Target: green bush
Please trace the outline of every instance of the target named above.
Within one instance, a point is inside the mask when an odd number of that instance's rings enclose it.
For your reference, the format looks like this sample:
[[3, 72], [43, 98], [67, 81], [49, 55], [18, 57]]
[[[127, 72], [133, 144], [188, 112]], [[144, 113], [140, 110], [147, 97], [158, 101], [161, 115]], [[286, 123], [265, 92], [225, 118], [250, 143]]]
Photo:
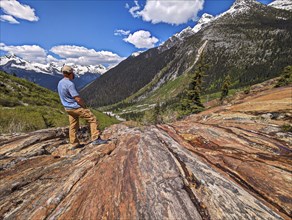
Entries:
[[251, 89], [251, 87], [249, 85], [248, 87], [244, 89], [244, 94], [249, 94]]
[[21, 105], [21, 104], [17, 98], [11, 97], [0, 97], [0, 106], [7, 107], [12, 107]]
[[281, 76], [279, 80], [275, 86], [276, 87], [286, 86], [292, 83], [292, 66], [289, 66], [285, 67], [281, 74]]
[[285, 132], [292, 132], [292, 125], [290, 124], [285, 124], [281, 126], [281, 130]]

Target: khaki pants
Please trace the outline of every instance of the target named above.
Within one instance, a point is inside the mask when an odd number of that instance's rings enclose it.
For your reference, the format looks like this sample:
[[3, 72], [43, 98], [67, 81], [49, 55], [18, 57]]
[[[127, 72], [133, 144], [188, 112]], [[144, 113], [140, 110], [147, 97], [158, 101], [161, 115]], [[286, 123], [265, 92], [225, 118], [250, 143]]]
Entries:
[[89, 109], [81, 108], [77, 108], [79, 109], [65, 109], [69, 116], [69, 124], [70, 122], [69, 131], [69, 138], [70, 144], [78, 144], [79, 142], [79, 140], [77, 138], [77, 133], [79, 126], [79, 117], [84, 118], [90, 125], [91, 139], [94, 140], [98, 138], [100, 134], [100, 132], [98, 129], [98, 123], [95, 116], [93, 114]]

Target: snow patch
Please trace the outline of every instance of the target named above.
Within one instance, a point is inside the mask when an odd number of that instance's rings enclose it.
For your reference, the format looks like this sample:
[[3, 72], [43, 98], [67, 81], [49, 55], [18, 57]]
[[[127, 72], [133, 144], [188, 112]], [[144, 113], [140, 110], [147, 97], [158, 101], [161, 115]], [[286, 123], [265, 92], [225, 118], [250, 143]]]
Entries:
[[276, 0], [274, 1], [267, 6], [269, 6], [279, 9], [287, 10], [292, 11], [292, 1], [290, 0]]
[[207, 26], [207, 24], [208, 24], [214, 20], [214, 16], [210, 15], [211, 14], [204, 13], [201, 18], [198, 22], [197, 25], [193, 27], [192, 31], [195, 33], [199, 32], [203, 27]]

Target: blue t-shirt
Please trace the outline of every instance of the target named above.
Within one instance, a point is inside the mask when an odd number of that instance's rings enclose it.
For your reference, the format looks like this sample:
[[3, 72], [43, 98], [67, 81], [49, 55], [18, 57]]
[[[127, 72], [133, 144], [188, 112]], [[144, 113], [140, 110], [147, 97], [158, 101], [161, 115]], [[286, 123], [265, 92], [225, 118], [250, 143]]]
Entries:
[[76, 101], [73, 97], [79, 96], [79, 95], [77, 91], [73, 82], [66, 78], [64, 78], [58, 82], [58, 91], [61, 101], [61, 102], [66, 109], [76, 109], [81, 107]]

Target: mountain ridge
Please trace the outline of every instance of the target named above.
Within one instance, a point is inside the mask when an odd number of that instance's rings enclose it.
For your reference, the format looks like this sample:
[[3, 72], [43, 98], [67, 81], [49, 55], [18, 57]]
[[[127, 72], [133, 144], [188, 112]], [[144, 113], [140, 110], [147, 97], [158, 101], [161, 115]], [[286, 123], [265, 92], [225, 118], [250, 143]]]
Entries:
[[288, 10], [292, 11], [292, 2], [288, 0], [277, 0], [273, 1], [273, 2], [269, 4], [269, 6], [274, 7], [279, 9]]
[[[98, 80], [93, 82], [81, 92], [90, 104], [97, 107], [113, 104], [135, 95], [140, 89], [150, 91], [147, 87], [151, 87], [153, 91], [157, 88], [172, 82], [181, 76], [185, 76], [190, 72], [194, 71], [196, 58], [199, 50], [206, 41], [208, 42], [203, 54], [205, 61], [210, 67], [204, 80], [203, 86], [207, 93], [218, 91], [221, 87], [222, 80], [227, 73], [231, 74], [232, 85], [235, 89], [241, 86], [246, 86], [275, 77], [281, 72], [283, 68], [292, 63], [291, 50], [288, 45], [292, 44], [291, 34], [292, 32], [292, 15], [290, 11], [277, 9], [254, 1], [238, 1], [233, 4], [229, 10], [214, 18], [204, 27], [196, 33], [185, 38], [183, 41], [179, 40], [178, 43], [171, 44], [163, 49], [163, 45], [145, 52], [134, 58], [131, 57], [124, 61], [131, 65], [135, 65], [136, 60], [143, 64], [143, 60], [147, 61], [147, 66], [145, 69], [138, 69], [133, 68], [127, 72], [122, 66], [118, 65]], [[150, 58], [155, 59], [155, 56], [159, 56], [162, 60], [161, 52], [168, 58], [164, 60], [165, 65], [151, 70], [148, 65], [154, 65], [148, 62]], [[137, 85], [136, 82], [141, 77], [145, 77], [144, 82]], [[123, 83], [119, 86], [116, 78], [124, 78]], [[104, 90], [107, 85], [110, 87], [114, 85], [115, 90]], [[149, 96], [151, 92], [147, 94], [140, 94], [144, 97]], [[179, 87], [173, 95], [178, 95]], [[132, 77], [126, 80], [129, 73]], [[177, 85], [184, 88], [187, 85]], [[157, 102], [162, 102], [166, 100], [157, 100]], [[235, 7], [239, 7], [237, 11]], [[116, 91], [120, 91], [119, 95]]]
[[[0, 70], [4, 71], [10, 74], [16, 74], [18, 77], [25, 78], [30, 81], [38, 84], [42, 86], [51, 90], [56, 91], [58, 81], [62, 78], [61, 67], [62, 69], [63, 64], [59, 63], [53, 62], [47, 64], [43, 64], [31, 62], [27, 61], [12, 54], [13, 55], [8, 55], [0, 57]], [[71, 66], [75, 69], [75, 76], [79, 79], [76, 83], [77, 88], [80, 89], [86, 85], [102, 75], [102, 74], [106, 72], [106, 68], [101, 65], [87, 65], [87, 66], [75, 64]]]

